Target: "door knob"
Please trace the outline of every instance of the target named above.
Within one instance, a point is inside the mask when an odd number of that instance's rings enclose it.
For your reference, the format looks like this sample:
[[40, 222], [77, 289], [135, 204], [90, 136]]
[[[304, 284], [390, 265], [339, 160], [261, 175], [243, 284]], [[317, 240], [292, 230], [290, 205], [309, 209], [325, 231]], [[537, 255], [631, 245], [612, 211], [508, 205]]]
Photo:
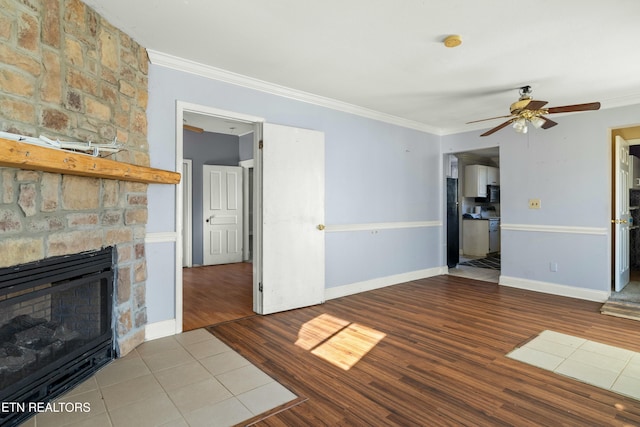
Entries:
[[630, 222], [632, 223], [633, 221], [633, 219], [628, 220], [624, 220], [614, 219], [610, 221], [615, 224], [626, 224]]
[[321, 231], [325, 229], [325, 225], [323, 224], [319, 224], [317, 227], [317, 229]]

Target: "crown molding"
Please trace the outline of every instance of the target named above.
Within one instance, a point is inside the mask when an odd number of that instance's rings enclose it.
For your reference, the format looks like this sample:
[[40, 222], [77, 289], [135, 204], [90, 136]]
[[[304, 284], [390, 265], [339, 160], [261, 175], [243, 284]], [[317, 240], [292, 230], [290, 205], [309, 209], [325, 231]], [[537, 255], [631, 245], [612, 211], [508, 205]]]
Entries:
[[210, 66], [154, 50], [148, 49], [147, 52], [151, 63], [160, 66], [243, 87], [303, 102], [336, 110], [379, 121], [437, 135], [442, 135], [441, 129], [425, 124], [402, 118], [329, 98], [294, 89], [257, 79], [229, 71]]

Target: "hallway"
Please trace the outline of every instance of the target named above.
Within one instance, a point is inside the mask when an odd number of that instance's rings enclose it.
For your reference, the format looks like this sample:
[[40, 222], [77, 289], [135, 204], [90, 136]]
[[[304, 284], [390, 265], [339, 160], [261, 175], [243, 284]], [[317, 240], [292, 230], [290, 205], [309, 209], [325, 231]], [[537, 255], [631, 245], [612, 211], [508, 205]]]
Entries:
[[252, 263], [240, 263], [183, 268], [183, 331], [187, 331], [255, 315], [253, 311]]

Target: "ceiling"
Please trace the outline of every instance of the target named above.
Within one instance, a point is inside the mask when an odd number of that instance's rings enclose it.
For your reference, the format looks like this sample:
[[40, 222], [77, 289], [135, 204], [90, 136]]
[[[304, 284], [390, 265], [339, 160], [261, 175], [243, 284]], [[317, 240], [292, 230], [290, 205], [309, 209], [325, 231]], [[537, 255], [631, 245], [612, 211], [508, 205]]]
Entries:
[[[538, 0], [534, 2], [518, 0], [450, 0], [437, 2], [426, 0], [334, 0], [312, 1], [288, 0], [109, 0], [83, 0], [104, 17], [148, 49], [310, 94], [332, 99], [414, 122], [444, 134], [491, 127], [500, 124], [499, 120], [467, 125], [468, 121], [509, 114], [509, 105], [518, 98], [518, 87], [531, 84], [534, 98], [550, 101], [548, 107], [599, 101], [603, 108], [640, 103], [640, 57], [637, 44], [640, 39], [640, 2], [636, 0]], [[446, 48], [442, 41], [450, 34], [460, 34], [463, 42], [458, 48]]]
[[191, 129], [195, 128], [196, 131], [202, 130], [203, 131], [223, 134], [240, 136], [245, 135], [254, 131], [253, 124], [219, 118], [191, 112], [184, 112], [183, 115], [184, 124], [192, 127]]

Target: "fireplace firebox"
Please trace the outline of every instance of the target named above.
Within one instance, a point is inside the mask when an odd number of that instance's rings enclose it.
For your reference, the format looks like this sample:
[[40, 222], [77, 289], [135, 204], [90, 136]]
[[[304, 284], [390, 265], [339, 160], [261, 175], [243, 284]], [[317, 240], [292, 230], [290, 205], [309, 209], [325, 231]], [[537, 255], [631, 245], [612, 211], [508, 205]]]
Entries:
[[113, 307], [115, 250], [111, 247], [98, 251], [50, 258], [17, 266], [0, 269], [0, 402], [6, 403], [0, 412], [0, 425], [17, 425], [34, 414], [34, 408], [55, 398], [86, 379], [115, 357]]

